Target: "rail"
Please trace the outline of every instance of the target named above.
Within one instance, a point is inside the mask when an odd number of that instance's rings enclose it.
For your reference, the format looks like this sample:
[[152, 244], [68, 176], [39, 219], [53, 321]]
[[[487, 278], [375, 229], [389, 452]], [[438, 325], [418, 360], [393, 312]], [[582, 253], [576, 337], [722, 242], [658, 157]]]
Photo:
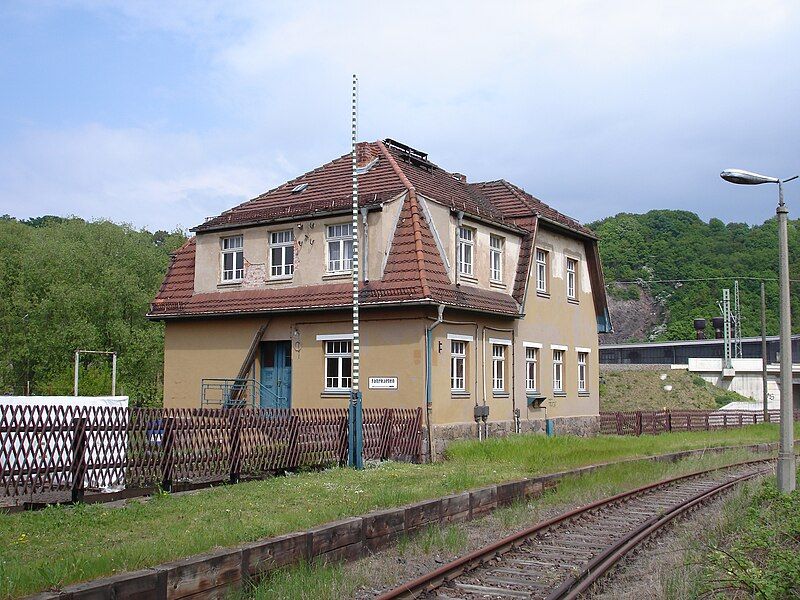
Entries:
[[459, 598], [481, 597], [540, 598], [554, 600], [577, 598], [632, 549], [678, 516], [737, 484], [765, 473], [773, 459], [748, 461], [671, 478], [597, 501], [535, 525], [470, 553], [435, 570], [380, 595], [377, 600], [390, 600], [401, 598], [449, 597], [448, 592]]

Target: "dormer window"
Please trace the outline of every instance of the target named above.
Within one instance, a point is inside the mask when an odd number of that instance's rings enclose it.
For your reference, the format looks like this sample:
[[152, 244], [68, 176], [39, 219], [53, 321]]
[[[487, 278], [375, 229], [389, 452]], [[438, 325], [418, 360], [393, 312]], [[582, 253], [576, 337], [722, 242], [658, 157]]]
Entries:
[[329, 225], [327, 231], [328, 273], [343, 273], [352, 270], [353, 248], [353, 232], [352, 223]]
[[271, 278], [288, 278], [292, 277], [294, 269], [294, 231], [291, 229], [273, 232], [270, 235], [270, 246]]
[[236, 235], [238, 236], [225, 237], [221, 239], [221, 278], [222, 282], [234, 282], [241, 281], [244, 275], [243, 256], [243, 235]]
[[494, 235], [490, 235], [490, 279], [494, 282], [502, 282], [503, 274], [503, 249], [504, 241], [502, 237]]
[[458, 227], [458, 244], [457, 261], [459, 274], [469, 276], [473, 276], [474, 270], [474, 230], [466, 227]]

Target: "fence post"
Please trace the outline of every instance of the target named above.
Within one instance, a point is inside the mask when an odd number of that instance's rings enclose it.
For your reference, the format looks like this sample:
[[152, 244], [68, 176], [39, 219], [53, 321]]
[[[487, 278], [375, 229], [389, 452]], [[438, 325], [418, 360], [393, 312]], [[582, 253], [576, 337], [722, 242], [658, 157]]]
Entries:
[[242, 459], [241, 444], [242, 416], [242, 410], [238, 408], [228, 409], [229, 458], [229, 480], [231, 484], [239, 483]]
[[636, 423], [635, 427], [636, 435], [639, 436], [642, 434], [642, 412], [637, 410], [636, 415]]
[[389, 459], [392, 451], [392, 439], [393, 425], [394, 409], [388, 408], [384, 410], [384, 416], [382, 426], [381, 438], [382, 442], [381, 456], [379, 457], [383, 460]]
[[623, 433], [622, 420], [622, 413], [618, 411], [615, 415], [616, 421], [616, 434], [618, 435], [622, 435]]
[[671, 433], [672, 431], [672, 426], [671, 411], [668, 410], [667, 413], [666, 418], [667, 432]]
[[724, 413], [723, 416], [723, 428], [726, 429], [728, 428], [727, 417], [728, 416], [727, 413]]
[[86, 446], [86, 431], [87, 419], [83, 417], [72, 419], [72, 432], [71, 457], [70, 473], [72, 482], [71, 495], [72, 502], [81, 502], [84, 497], [84, 480], [86, 473], [86, 458], [85, 454]]
[[164, 491], [170, 492], [172, 489], [172, 474], [174, 462], [175, 417], [163, 417], [163, 423], [162, 446], [162, 458], [161, 467], [162, 479], [161, 486]]
[[704, 416], [705, 416], [705, 428], [707, 431], [711, 429], [710, 428], [709, 415], [707, 411]]

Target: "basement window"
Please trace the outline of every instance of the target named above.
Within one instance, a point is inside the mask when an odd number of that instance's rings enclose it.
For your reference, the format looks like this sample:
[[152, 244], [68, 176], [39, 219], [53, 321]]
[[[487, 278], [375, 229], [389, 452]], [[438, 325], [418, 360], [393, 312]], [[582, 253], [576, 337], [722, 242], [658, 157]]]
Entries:
[[244, 272], [243, 263], [243, 235], [227, 237], [221, 239], [221, 278], [223, 282], [231, 282], [242, 281]]

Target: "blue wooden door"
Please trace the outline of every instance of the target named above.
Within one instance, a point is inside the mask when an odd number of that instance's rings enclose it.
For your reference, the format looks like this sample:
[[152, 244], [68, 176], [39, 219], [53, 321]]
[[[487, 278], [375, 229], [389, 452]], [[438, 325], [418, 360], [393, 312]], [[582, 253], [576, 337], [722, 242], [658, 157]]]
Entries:
[[270, 341], [262, 344], [261, 365], [261, 383], [260, 404], [262, 408], [282, 408], [287, 409], [291, 407], [291, 341]]

